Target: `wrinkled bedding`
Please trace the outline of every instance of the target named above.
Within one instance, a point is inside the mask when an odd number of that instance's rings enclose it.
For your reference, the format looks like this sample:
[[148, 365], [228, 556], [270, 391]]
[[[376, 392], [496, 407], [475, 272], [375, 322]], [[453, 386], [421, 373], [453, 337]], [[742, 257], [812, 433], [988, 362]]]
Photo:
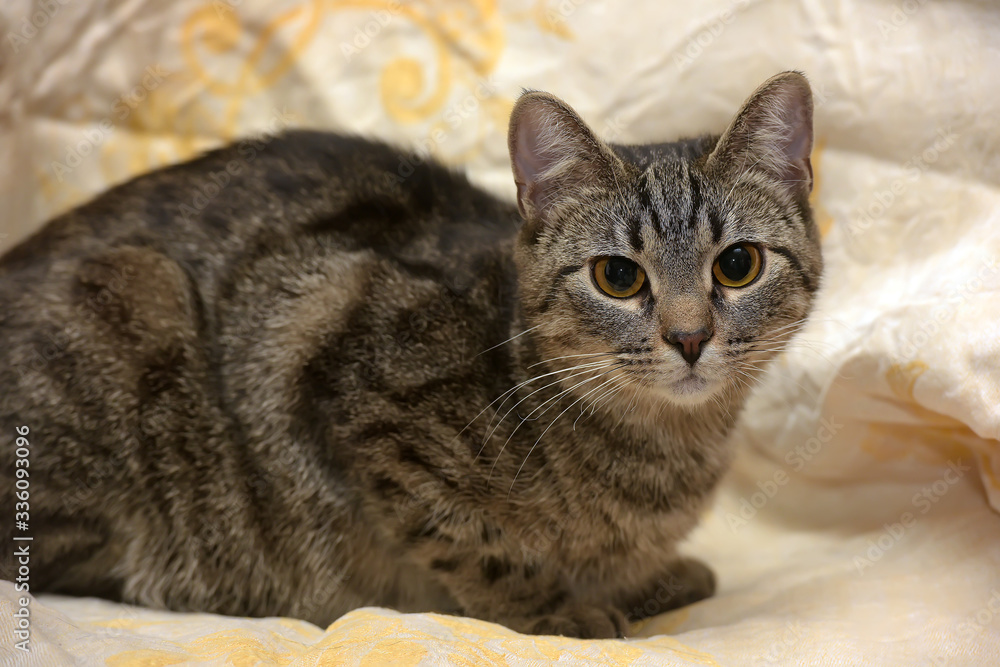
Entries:
[[785, 664], [1000, 665], [1000, 124], [1000, 11], [988, 2], [713, 0], [698, 2], [567, 0], [438, 2], [189, 0], [98, 3], [20, 0], [0, 6], [0, 251], [56, 214], [137, 173], [179, 161], [238, 137], [305, 126], [369, 133], [414, 149], [400, 154], [401, 170], [430, 153], [452, 165], [466, 165], [475, 181], [505, 197], [513, 196], [504, 135], [509, 109], [522, 87], [548, 90], [568, 100], [604, 137], [621, 142], [648, 141], [722, 129], [743, 98], [762, 80], [783, 68], [806, 71], [816, 92], [815, 207], [828, 264], [816, 315], [752, 401], [734, 437], [739, 459], [686, 550], [714, 565], [721, 585], [715, 598], [646, 620], [626, 642], [524, 636], [478, 620], [368, 608], [354, 611], [325, 628], [290, 619], [248, 619], [144, 610], [97, 600], [40, 595], [30, 601], [30, 654], [14, 649], [18, 597], [12, 583], [0, 582], [0, 659], [5, 664], [503, 664], [520, 665], [558, 659], [572, 664], [699, 665]]

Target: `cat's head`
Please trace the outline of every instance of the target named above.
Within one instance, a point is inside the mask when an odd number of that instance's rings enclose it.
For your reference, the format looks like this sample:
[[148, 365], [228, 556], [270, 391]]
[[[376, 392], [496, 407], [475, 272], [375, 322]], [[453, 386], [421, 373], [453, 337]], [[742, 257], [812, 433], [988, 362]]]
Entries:
[[723, 391], [740, 394], [764, 362], [775, 356], [799, 327], [810, 310], [822, 270], [819, 235], [807, 202], [812, 186], [812, 98], [808, 81], [798, 73], [786, 72], [769, 79], [751, 95], [722, 136], [652, 146], [616, 146], [603, 143], [568, 105], [546, 93], [528, 92], [519, 99], [511, 117], [509, 143], [519, 207], [525, 222], [518, 238], [516, 254], [523, 311], [544, 359], [559, 359], [557, 366], [580, 365], [578, 393], [593, 390], [592, 399], [624, 378], [679, 405], [699, 406]]

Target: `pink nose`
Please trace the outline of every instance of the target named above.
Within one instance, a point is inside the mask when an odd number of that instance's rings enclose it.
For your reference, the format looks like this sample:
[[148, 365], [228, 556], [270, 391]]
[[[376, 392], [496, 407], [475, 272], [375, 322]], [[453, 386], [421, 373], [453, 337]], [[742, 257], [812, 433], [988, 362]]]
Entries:
[[692, 333], [673, 332], [666, 336], [666, 340], [677, 348], [681, 355], [689, 365], [693, 366], [700, 356], [703, 347], [703, 343], [711, 337], [710, 333], [703, 329]]

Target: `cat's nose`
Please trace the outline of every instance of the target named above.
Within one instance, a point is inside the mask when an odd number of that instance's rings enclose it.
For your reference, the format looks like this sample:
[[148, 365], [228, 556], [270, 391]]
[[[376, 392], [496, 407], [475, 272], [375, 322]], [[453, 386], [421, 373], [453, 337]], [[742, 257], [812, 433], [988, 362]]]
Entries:
[[677, 332], [672, 332], [665, 336], [667, 342], [675, 346], [689, 365], [693, 366], [700, 356], [704, 342], [708, 340], [711, 336], [711, 332], [702, 329], [691, 333]]

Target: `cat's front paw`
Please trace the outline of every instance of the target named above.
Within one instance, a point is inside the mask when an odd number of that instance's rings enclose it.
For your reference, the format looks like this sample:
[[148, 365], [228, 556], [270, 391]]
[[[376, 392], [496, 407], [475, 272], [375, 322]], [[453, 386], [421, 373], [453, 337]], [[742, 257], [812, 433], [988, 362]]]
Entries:
[[626, 597], [621, 604], [629, 620], [633, 622], [691, 604], [712, 596], [716, 589], [716, 579], [712, 570], [699, 560], [692, 558], [680, 558], [671, 564], [669, 570], [662, 576], [651, 582], [644, 588]]
[[596, 606], [577, 603], [569, 603], [553, 613], [527, 620], [522, 626], [521, 632], [538, 635], [558, 635], [586, 639], [624, 638], [628, 631], [628, 624], [624, 615], [617, 608]]
[[681, 558], [672, 565], [671, 573], [679, 583], [679, 588], [673, 602], [679, 607], [689, 605], [714, 595], [716, 588], [716, 578], [714, 572], [705, 563], [693, 558]]

